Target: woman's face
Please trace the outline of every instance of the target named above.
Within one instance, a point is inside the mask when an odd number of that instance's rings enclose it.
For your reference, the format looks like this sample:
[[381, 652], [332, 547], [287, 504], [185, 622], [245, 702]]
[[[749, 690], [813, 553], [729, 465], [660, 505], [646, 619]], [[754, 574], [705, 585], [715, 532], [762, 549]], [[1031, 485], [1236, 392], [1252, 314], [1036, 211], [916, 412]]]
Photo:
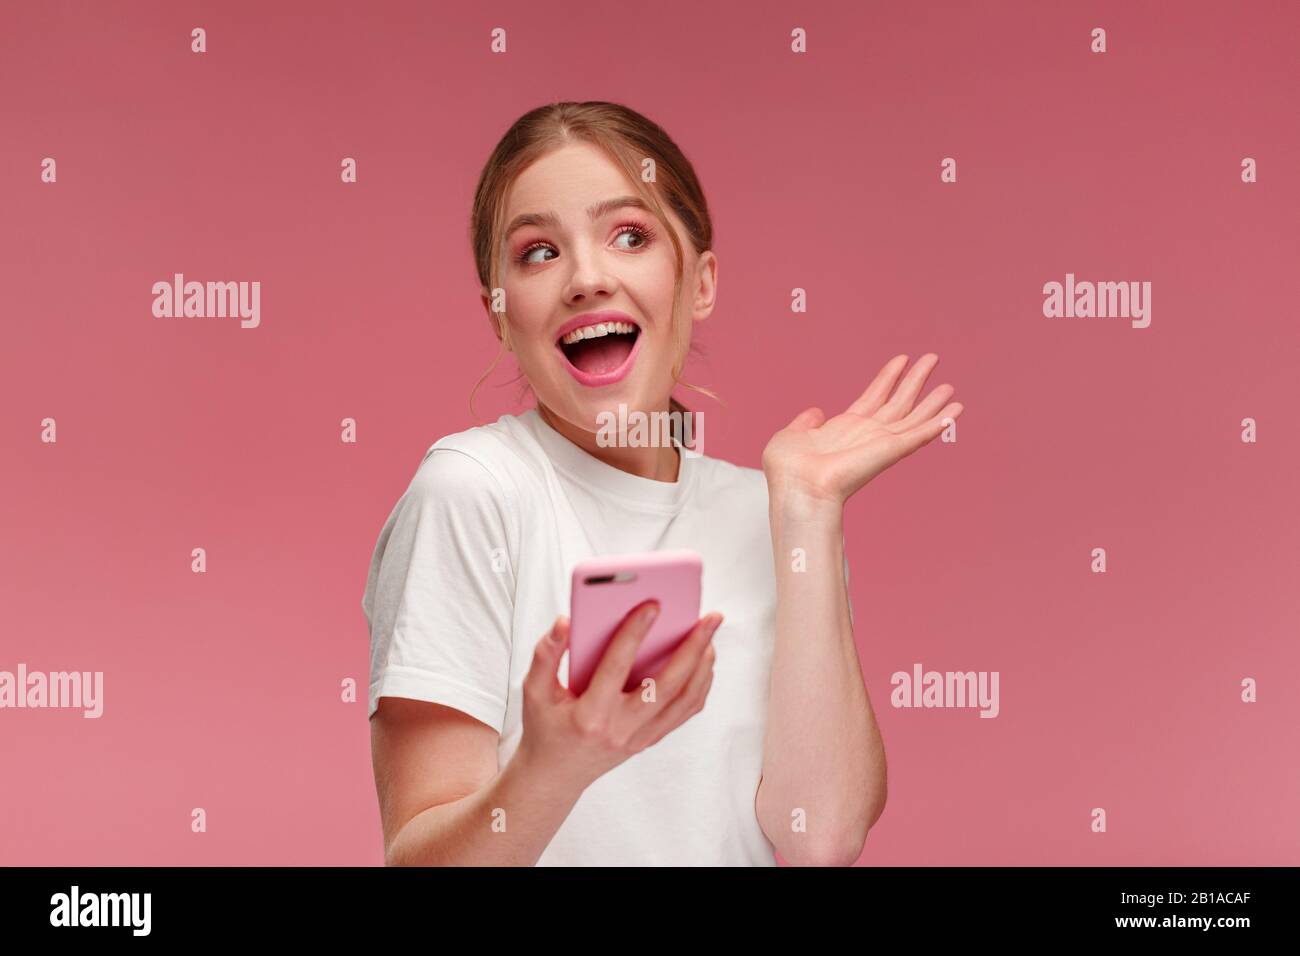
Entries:
[[[672, 341], [674, 249], [662, 223], [643, 207], [621, 170], [599, 148], [584, 143], [565, 146], [538, 159], [518, 176], [506, 196], [505, 266], [502, 275], [511, 350], [541, 405], [584, 430], [597, 431], [599, 412], [626, 409], [649, 412], [668, 409], [674, 363], [685, 358], [693, 322], [707, 318], [713, 307], [717, 260], [711, 251], [695, 256], [678, 216], [668, 212], [686, 255], [679, 308], [687, 321], [680, 346]], [[581, 343], [561, 342], [567, 332], [604, 321], [623, 323], [601, 336], [586, 335]], [[483, 299], [495, 324], [489, 296]]]

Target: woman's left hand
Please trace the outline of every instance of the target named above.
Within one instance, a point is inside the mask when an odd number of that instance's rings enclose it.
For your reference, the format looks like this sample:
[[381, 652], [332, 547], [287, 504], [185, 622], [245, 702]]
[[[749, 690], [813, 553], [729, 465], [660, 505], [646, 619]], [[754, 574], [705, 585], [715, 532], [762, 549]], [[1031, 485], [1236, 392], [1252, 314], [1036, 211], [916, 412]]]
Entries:
[[846, 411], [828, 420], [818, 406], [805, 409], [789, 425], [774, 435], [763, 450], [762, 465], [770, 489], [842, 505], [849, 497], [886, 468], [932, 440], [946, 427], [946, 419], [957, 419], [964, 406], [947, 402], [955, 390], [948, 383], [938, 386], [913, 408], [916, 398], [939, 358], [934, 352], [923, 355], [900, 384], [897, 379], [907, 364], [908, 355], [898, 355], [885, 365], [864, 392]]

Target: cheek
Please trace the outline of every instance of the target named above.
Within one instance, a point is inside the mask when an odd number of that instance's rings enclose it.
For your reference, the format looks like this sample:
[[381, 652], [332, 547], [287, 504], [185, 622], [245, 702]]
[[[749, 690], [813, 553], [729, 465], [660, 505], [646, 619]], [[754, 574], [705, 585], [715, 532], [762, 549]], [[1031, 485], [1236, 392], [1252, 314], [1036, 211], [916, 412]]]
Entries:
[[665, 321], [670, 313], [673, 302], [675, 276], [672, 261], [656, 261], [653, 265], [648, 264], [646, 269], [628, 278], [624, 285], [635, 303], [650, 313], [652, 318], [661, 323]]
[[507, 283], [504, 287], [504, 304], [518, 338], [532, 336], [545, 326], [548, 314], [544, 304], [545, 300], [531, 284], [522, 285]]

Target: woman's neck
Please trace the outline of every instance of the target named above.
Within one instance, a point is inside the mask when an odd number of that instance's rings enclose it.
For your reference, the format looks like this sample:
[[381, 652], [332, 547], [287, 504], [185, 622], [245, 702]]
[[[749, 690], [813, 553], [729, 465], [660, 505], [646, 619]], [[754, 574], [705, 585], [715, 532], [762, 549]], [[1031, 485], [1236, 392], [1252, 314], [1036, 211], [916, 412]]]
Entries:
[[555, 431], [592, 456], [613, 467], [636, 476], [674, 484], [678, 480], [680, 469], [680, 453], [675, 445], [664, 445], [631, 446], [623, 442], [608, 446], [597, 443], [597, 433], [585, 431], [556, 416], [539, 402], [537, 408], [539, 416]]

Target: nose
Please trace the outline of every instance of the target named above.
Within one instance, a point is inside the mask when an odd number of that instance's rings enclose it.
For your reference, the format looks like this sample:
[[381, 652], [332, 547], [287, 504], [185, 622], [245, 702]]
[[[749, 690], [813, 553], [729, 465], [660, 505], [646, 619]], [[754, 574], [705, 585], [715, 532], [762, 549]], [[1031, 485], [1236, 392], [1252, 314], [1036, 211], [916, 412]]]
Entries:
[[598, 251], [579, 251], [572, 254], [571, 260], [573, 267], [564, 295], [567, 304], [576, 304], [590, 297], [611, 296], [616, 289], [617, 281], [611, 273], [604, 267]]

